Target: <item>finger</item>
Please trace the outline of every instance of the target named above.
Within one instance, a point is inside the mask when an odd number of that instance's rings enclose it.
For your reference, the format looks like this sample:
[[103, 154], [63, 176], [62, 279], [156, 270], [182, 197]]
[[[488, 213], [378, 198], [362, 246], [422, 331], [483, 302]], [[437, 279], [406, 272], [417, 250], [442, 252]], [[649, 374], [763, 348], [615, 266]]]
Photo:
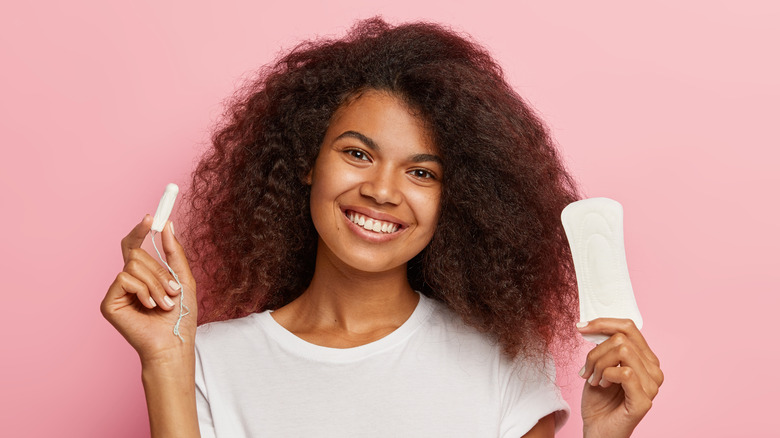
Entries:
[[653, 367], [649, 367], [651, 368], [648, 370], [653, 378], [659, 388], [663, 383], [665, 378], [665, 376], [662, 370], [657, 366]]
[[[607, 366], [619, 366], [619, 358], [614, 358], [614, 352], [620, 349], [625, 344], [630, 343], [629, 337], [621, 333], [616, 333], [600, 344], [589, 351], [586, 357], [586, 361], [584, 366], [580, 372], [580, 376], [587, 379], [588, 383], [594, 386], [599, 384], [601, 377], [601, 371]], [[611, 351], [614, 359], [606, 361], [608, 365], [604, 365], [604, 358], [610, 356]], [[602, 364], [601, 368], [597, 369], [598, 362]]]
[[[167, 295], [176, 296], [180, 294], [180, 287], [168, 270], [167, 268], [160, 264], [160, 262], [144, 250], [140, 248], [134, 248], [129, 251], [128, 261], [126, 265], [132, 261], [138, 262], [145, 266], [157, 279], [160, 285], [162, 285]], [[164, 298], [161, 294], [158, 299], [162, 299]], [[158, 295], [153, 294], [156, 300]]]
[[625, 395], [624, 404], [627, 411], [637, 424], [652, 407], [652, 398], [646, 393], [645, 393], [639, 378], [634, 370], [630, 367], [610, 367], [604, 370], [604, 379], [611, 383], [621, 385]]
[[612, 366], [631, 366], [637, 371], [641, 371], [640, 376], [644, 386], [649, 394], [655, 396], [663, 380], [663, 374], [658, 366], [649, 359], [641, 352], [632, 338], [622, 332], [618, 332], [610, 336], [607, 340], [595, 347], [588, 353], [585, 364], [580, 372], [580, 376], [588, 380], [591, 385], [595, 386], [600, 384], [602, 380], [601, 373], [603, 369]]
[[[149, 304], [145, 297], [147, 295], [151, 296], [154, 306], [159, 305], [162, 309], [167, 310], [173, 309], [174, 305], [173, 301], [169, 298], [163, 285], [158, 279], [157, 275], [151, 270], [147, 264], [139, 260], [137, 255], [133, 255], [124, 267], [124, 271], [143, 284], [145, 289], [144, 298], [141, 302], [145, 305]], [[153, 266], [159, 267], [156, 261]]]
[[645, 358], [634, 347], [632, 343], [627, 342], [610, 349], [595, 361], [593, 375], [588, 380], [593, 386], [598, 385], [606, 387], [605, 383], [608, 382], [603, 376], [604, 370], [613, 367], [629, 367], [634, 371], [640, 382], [645, 393], [652, 399], [658, 394], [658, 386], [649, 373], [645, 365]]
[[192, 273], [183, 248], [176, 238], [174, 232], [173, 222], [169, 221], [162, 231], [163, 248], [166, 255], [167, 262], [173, 270], [179, 277], [180, 281], [189, 285], [194, 291], [195, 283]]
[[622, 333], [628, 337], [648, 359], [656, 365], [660, 365], [660, 362], [652, 350], [639, 330], [631, 319], [603, 318], [599, 318], [588, 322], [584, 327], [577, 327], [581, 334], [601, 334], [611, 336], [617, 333]]
[[130, 250], [137, 248], [140, 248], [146, 236], [149, 232], [153, 223], [153, 219], [151, 215], [148, 214], [144, 216], [141, 222], [136, 225], [121, 241], [121, 246], [124, 263], [127, 263]]
[[115, 280], [111, 285], [101, 305], [101, 310], [106, 318], [110, 320], [108, 317], [111, 312], [130, 304], [136, 299], [145, 307], [149, 309], [155, 308], [157, 305], [150, 295], [148, 289], [144, 283], [127, 272], [122, 271], [117, 276]]

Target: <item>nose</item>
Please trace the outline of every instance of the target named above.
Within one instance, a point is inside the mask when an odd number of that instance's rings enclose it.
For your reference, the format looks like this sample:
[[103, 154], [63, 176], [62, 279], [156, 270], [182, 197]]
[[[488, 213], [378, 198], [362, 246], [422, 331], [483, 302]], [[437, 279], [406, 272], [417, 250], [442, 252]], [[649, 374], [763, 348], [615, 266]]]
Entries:
[[399, 182], [391, 169], [376, 169], [366, 175], [366, 179], [361, 183], [359, 191], [361, 195], [372, 199], [378, 204], [390, 204], [397, 205], [401, 203], [402, 197], [402, 193], [400, 189]]

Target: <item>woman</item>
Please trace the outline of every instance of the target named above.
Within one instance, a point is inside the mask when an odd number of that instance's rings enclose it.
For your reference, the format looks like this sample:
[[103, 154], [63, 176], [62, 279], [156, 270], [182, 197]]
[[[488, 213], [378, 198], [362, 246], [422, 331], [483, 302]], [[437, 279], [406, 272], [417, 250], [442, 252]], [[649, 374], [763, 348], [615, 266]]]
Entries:
[[[576, 293], [568, 246], [558, 218], [563, 207], [578, 197], [542, 124], [502, 78], [500, 69], [483, 49], [446, 29], [425, 23], [391, 27], [377, 18], [360, 23], [343, 40], [303, 43], [267, 70], [231, 104], [227, 120], [214, 137], [214, 146], [194, 172], [188, 234], [193, 266], [198, 266], [202, 322], [212, 322], [196, 330], [194, 314], [182, 319], [183, 342], [169, 332], [178, 317], [178, 283], [140, 246], [152, 223], [147, 215], [122, 242], [125, 267], [109, 289], [100, 309], [139, 353], [153, 436], [364, 436], [552, 436], [569, 414], [556, 386], [550, 357], [575, 347]], [[603, 333], [612, 337], [592, 350], [580, 374], [586, 381], [582, 405], [585, 436], [628, 436], [650, 407], [663, 378], [657, 359], [631, 321], [599, 319], [579, 328], [581, 333]], [[191, 301], [196, 283], [170, 223], [161, 234], [166, 255]]]

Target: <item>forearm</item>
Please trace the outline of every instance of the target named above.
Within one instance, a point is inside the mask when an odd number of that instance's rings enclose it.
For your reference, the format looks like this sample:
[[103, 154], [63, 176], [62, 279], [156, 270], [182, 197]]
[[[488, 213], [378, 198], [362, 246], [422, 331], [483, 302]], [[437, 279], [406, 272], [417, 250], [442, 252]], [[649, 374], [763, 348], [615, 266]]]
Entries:
[[192, 438], [200, 436], [198, 425], [195, 391], [195, 360], [193, 351], [188, 352], [150, 361], [142, 362], [142, 379], [145, 392], [152, 438]]

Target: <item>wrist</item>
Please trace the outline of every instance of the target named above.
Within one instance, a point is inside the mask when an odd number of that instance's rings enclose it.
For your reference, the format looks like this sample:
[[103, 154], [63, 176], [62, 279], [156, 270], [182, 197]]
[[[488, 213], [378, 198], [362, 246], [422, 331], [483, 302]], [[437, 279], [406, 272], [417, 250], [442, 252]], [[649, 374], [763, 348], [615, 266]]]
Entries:
[[607, 431], [603, 430], [603, 428], [589, 426], [586, 422], [583, 425], [583, 438], [603, 438], [607, 437], [612, 438], [629, 438], [632, 434], [634, 428], [618, 427], [609, 427]]
[[174, 345], [166, 346], [157, 350], [152, 353], [148, 353], [139, 355], [142, 367], [142, 369], [151, 369], [164, 368], [170, 366], [177, 366], [190, 363], [194, 364], [195, 357], [194, 346], [191, 342], [177, 342]]
[[195, 367], [195, 353], [192, 347], [181, 346], [156, 353], [157, 354], [141, 357], [142, 375], [142, 379], [145, 385], [154, 380], [180, 380], [184, 379], [194, 381]]

